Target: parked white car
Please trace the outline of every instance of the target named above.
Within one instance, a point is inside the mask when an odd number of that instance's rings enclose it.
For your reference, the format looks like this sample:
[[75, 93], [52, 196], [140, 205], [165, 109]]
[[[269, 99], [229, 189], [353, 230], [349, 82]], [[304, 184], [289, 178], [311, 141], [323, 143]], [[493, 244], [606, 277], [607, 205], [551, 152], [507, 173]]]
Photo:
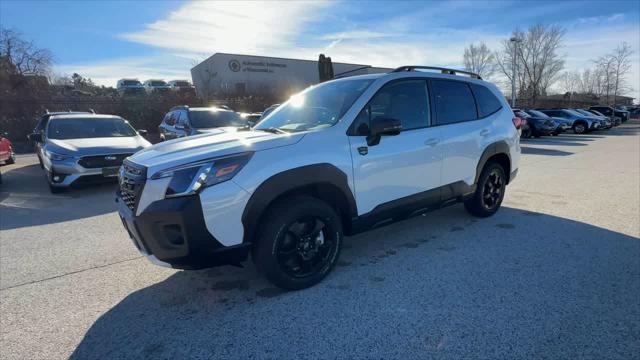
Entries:
[[173, 81], [169, 81], [168, 85], [170, 86], [172, 90], [177, 92], [180, 93], [190, 93], [195, 94], [195, 87], [187, 80], [171, 80]]
[[148, 94], [155, 93], [165, 93], [171, 90], [171, 86], [164, 81], [165, 80], [157, 79], [149, 79], [144, 82], [143, 85], [145, 89]]
[[142, 83], [138, 79], [130, 78], [127, 78], [118, 80], [117, 85], [117, 91], [121, 94], [140, 94], [144, 92], [144, 88]]
[[516, 118], [498, 88], [473, 74], [450, 69], [422, 67], [403, 67], [389, 73], [357, 76], [325, 82], [312, 87], [292, 97], [251, 129], [236, 131], [215, 130], [208, 134], [167, 141], [147, 148], [126, 159], [120, 172], [119, 213], [136, 247], [154, 263], [175, 268], [192, 269], [242, 262], [251, 251], [253, 261], [272, 283], [285, 289], [299, 289], [311, 286], [322, 280], [336, 264], [344, 236], [461, 201], [471, 214], [482, 217], [491, 216], [500, 208], [507, 186], [517, 174], [520, 156], [520, 118]]

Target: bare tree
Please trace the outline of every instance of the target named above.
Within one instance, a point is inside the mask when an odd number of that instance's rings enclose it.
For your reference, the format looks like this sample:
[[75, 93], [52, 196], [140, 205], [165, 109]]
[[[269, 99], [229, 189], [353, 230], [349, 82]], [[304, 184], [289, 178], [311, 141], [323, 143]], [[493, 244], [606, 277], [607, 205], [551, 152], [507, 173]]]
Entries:
[[502, 41], [503, 49], [496, 57], [498, 68], [507, 78], [511, 80], [511, 66], [515, 53], [515, 60], [518, 70], [516, 74], [520, 88], [518, 92], [520, 97], [524, 96], [530, 100], [530, 106], [535, 106], [539, 96], [546, 95], [548, 89], [553, 84], [564, 67], [564, 61], [558, 51], [562, 45], [562, 41], [565, 31], [561, 26], [548, 26], [539, 24], [531, 27], [525, 31], [515, 30], [510, 37], [520, 40], [517, 42], [506, 39]]
[[463, 58], [465, 70], [475, 73], [483, 77], [489, 77], [495, 73], [496, 66], [495, 63], [494, 55], [484, 42], [482, 42], [477, 45], [471, 44], [465, 49]]
[[611, 101], [611, 95], [613, 91], [614, 85], [614, 58], [610, 55], [605, 55], [594, 61], [595, 65], [596, 79], [596, 94], [600, 97], [604, 96], [606, 104], [609, 105]]
[[575, 93], [579, 92], [581, 84], [581, 74], [577, 71], [566, 71], [561, 74], [559, 78], [562, 91], [566, 93]]
[[50, 51], [46, 49], [39, 48], [32, 42], [23, 39], [21, 34], [15, 30], [0, 28], [0, 57], [5, 57], [12, 64], [19, 75], [24, 75], [29, 74], [47, 76], [50, 71], [51, 65], [53, 61], [53, 57]]
[[613, 102], [617, 101], [617, 96], [622, 93], [626, 92], [627, 90], [631, 90], [626, 81], [626, 78], [631, 69], [631, 64], [630, 59], [633, 52], [630, 46], [625, 42], [624, 42], [616, 48], [611, 56], [613, 62], [612, 66], [613, 86]]

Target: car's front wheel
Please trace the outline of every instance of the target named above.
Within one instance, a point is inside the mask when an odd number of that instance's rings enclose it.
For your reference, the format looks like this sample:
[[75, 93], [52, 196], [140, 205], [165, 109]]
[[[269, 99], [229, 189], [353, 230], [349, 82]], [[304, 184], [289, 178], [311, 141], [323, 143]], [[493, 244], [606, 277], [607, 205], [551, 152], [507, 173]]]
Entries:
[[10, 153], [10, 156], [8, 160], [6, 162], [7, 165], [15, 164], [16, 158], [12, 148], [9, 149]]
[[505, 194], [507, 180], [505, 172], [501, 165], [495, 162], [489, 162], [484, 168], [479, 178], [474, 196], [464, 202], [465, 207], [469, 213], [476, 216], [483, 217], [487, 217], [493, 215], [500, 207]]
[[578, 134], [582, 134], [586, 133], [587, 129], [586, 125], [583, 123], [575, 123], [573, 127], [574, 133]]
[[294, 290], [306, 288], [317, 284], [329, 273], [336, 263], [339, 256], [343, 235], [340, 217], [333, 208], [323, 201], [310, 196], [295, 196], [280, 201], [268, 210], [268, 214], [262, 223], [260, 234], [258, 240], [253, 249], [253, 260], [271, 282], [281, 288]]

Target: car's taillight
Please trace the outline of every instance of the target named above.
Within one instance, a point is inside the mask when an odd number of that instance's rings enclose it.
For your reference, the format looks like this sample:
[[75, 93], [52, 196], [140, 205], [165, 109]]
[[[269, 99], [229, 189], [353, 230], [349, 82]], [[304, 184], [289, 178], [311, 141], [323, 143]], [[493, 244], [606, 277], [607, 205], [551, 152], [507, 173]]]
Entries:
[[512, 121], [516, 129], [520, 130], [522, 126], [526, 123], [525, 120], [521, 119], [522, 118], [515, 116], [517, 117], [513, 117]]

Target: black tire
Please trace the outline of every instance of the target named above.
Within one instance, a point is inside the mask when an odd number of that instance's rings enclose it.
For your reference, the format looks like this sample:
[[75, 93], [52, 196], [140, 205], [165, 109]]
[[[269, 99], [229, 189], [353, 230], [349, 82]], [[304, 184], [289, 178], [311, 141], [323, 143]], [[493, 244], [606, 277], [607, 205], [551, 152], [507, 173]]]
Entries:
[[495, 162], [490, 162], [485, 165], [478, 180], [476, 190], [473, 196], [464, 202], [464, 206], [469, 213], [475, 216], [482, 217], [487, 217], [496, 213], [499, 209], [503, 200], [506, 188], [506, 182], [507, 180], [505, 172], [502, 166]]
[[15, 164], [15, 159], [16, 161], [15, 154], [11, 148], [10, 149], [10, 156], [8, 160], [6, 162], [7, 165]]
[[310, 287], [318, 283], [332, 270], [338, 259], [342, 242], [343, 234], [341, 221], [339, 216], [333, 208], [326, 203], [316, 198], [309, 196], [296, 196], [281, 200], [268, 209], [267, 216], [261, 222], [259, 239], [253, 248], [252, 257], [257, 266], [273, 284], [283, 289], [296, 290]]
[[531, 129], [527, 129], [523, 130], [522, 135], [521, 133], [521, 138], [527, 139], [531, 137]]
[[587, 132], [588, 131], [587, 124], [580, 122], [573, 125], [573, 129], [574, 133], [579, 134], [583, 134]]

